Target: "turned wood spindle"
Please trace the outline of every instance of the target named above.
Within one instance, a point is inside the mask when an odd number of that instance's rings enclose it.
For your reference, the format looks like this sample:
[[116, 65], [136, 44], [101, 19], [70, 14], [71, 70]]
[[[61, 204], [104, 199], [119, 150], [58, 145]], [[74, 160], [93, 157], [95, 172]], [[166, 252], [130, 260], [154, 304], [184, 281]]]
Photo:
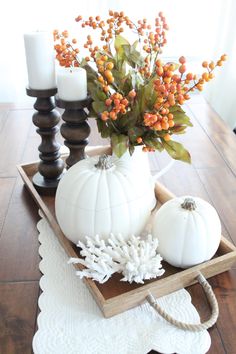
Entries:
[[56, 96], [55, 100], [58, 107], [65, 110], [62, 115], [62, 119], [65, 123], [61, 124], [61, 134], [65, 140], [64, 144], [68, 147], [70, 152], [68, 157], [66, 160], [67, 168], [69, 168], [79, 161], [85, 158], [85, 148], [88, 143], [88, 137], [90, 133], [90, 127], [87, 121], [88, 114], [84, 110], [85, 108], [89, 109], [91, 102], [91, 98], [87, 96], [87, 99], [79, 101], [65, 101]]
[[37, 90], [26, 88], [27, 96], [36, 97], [36, 101], [34, 107], [36, 111], [33, 115], [32, 119], [34, 124], [37, 128], [37, 132], [41, 137], [41, 143], [38, 148], [40, 160], [38, 167], [38, 172], [33, 177], [33, 183], [36, 189], [42, 194], [50, 195], [54, 194], [63, 172], [64, 168], [64, 163], [60, 156], [60, 144], [57, 142], [55, 137], [59, 130], [58, 124], [60, 120], [60, 115], [58, 111], [54, 110], [55, 106], [52, 96], [56, 95], [57, 89]]

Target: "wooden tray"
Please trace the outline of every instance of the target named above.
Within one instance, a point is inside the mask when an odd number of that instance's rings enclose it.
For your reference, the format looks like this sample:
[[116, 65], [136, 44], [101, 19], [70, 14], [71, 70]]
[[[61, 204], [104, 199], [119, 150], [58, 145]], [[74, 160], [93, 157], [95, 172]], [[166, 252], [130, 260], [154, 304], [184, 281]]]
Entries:
[[[208, 278], [225, 271], [229, 270], [236, 260], [236, 249], [232, 243], [222, 236], [221, 242], [218, 250], [214, 258], [206, 262], [185, 270], [174, 267], [163, 261], [165, 271], [164, 275], [159, 278], [145, 282], [145, 284], [131, 284], [119, 281], [121, 277], [119, 274], [115, 274], [111, 279], [104, 284], [100, 284], [90, 279], [84, 279], [85, 282], [105, 317], [110, 317], [117, 314], [139, 305], [146, 301], [145, 299], [149, 290], [155, 297], [160, 297], [193, 284], [197, 282], [196, 278], [200, 271], [206, 278]], [[68, 240], [65, 237], [56, 221], [54, 206], [54, 197], [50, 196], [43, 196], [38, 194], [33, 185], [31, 180], [37, 169], [38, 162], [34, 162], [17, 166], [20, 174], [26, 186], [37, 204], [53, 229], [55, 234], [68, 255], [68, 257], [78, 257], [79, 253], [77, 247]], [[157, 182], [155, 191], [158, 202], [160, 205], [175, 196], [161, 184]], [[97, 155], [108, 151], [108, 147], [95, 147], [87, 149], [87, 155]], [[73, 265], [77, 268], [81, 269], [82, 265]]]

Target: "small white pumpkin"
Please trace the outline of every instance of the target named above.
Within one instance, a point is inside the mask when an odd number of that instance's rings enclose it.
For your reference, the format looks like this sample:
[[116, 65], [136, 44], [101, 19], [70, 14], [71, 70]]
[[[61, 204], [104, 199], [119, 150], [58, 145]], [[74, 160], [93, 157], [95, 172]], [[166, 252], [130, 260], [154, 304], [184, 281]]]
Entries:
[[140, 235], [155, 205], [154, 183], [143, 179], [142, 176], [136, 175], [129, 166], [129, 164], [116, 157], [104, 155], [100, 157], [98, 156], [85, 159], [72, 166], [61, 180], [58, 186], [55, 204], [57, 220], [63, 232], [69, 240], [77, 244], [78, 241], [85, 241], [85, 236], [93, 237], [98, 233], [102, 238], [107, 239], [111, 233], [116, 234], [121, 233], [126, 240], [131, 234]]
[[207, 202], [200, 198], [187, 196], [174, 198], [163, 204], [156, 214], [153, 220], [153, 228], [152, 230], [153, 236], [158, 238], [159, 242], [158, 250], [165, 261], [174, 266], [182, 268], [186, 268], [206, 261], [213, 257], [219, 246], [221, 235], [221, 225], [219, 217], [214, 207]]

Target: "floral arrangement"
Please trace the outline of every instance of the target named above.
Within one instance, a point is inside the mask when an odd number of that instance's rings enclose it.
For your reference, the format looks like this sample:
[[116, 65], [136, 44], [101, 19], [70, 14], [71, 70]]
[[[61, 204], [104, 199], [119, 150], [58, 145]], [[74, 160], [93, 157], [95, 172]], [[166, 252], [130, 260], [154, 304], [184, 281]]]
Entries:
[[121, 273], [123, 276], [122, 281], [142, 283], [146, 280], [154, 278], [163, 275], [164, 271], [161, 264], [162, 258], [157, 252], [158, 242], [157, 238], [153, 238], [149, 235], [143, 240], [135, 236], [130, 236], [129, 240], [124, 240], [121, 234], [114, 236], [112, 233], [106, 242], [97, 235], [93, 238], [87, 237], [87, 241], [86, 245], [80, 241], [77, 246], [82, 249], [80, 253], [83, 258], [70, 258], [69, 263], [77, 264], [81, 264], [87, 268], [84, 269], [75, 273], [81, 278], [85, 277], [90, 278], [101, 283], [105, 283], [115, 273]]
[[[158, 14], [153, 27], [144, 19], [134, 22], [122, 12], [109, 11], [108, 19], [104, 20], [98, 16], [83, 20], [81, 15], [75, 19], [80, 23], [82, 28], [89, 28], [90, 32], [94, 30], [99, 32], [100, 44], [95, 45], [91, 35], [87, 35], [87, 40], [84, 46], [88, 51], [88, 56], [81, 60], [79, 56], [80, 50], [76, 47], [77, 41], [74, 37], [70, 41], [68, 31], [54, 31], [56, 57], [62, 67], [76, 67], [80, 66], [86, 69], [88, 80], [88, 90], [93, 100], [90, 116], [96, 118], [98, 129], [104, 139], [110, 137], [113, 150], [118, 157], [122, 156], [127, 150], [132, 154], [136, 146], [143, 146], [143, 151], [166, 150], [172, 158], [187, 162], [191, 160], [189, 152], [179, 143], [172, 139], [174, 135], [183, 134], [188, 126], [192, 126], [189, 118], [185, 113], [182, 107], [185, 102], [190, 99], [190, 94], [195, 90], [202, 91], [205, 83], [211, 80], [214, 76], [213, 72], [217, 66], [221, 66], [226, 59], [226, 55], [222, 55], [218, 61], [212, 62], [203, 61], [202, 65], [204, 70], [200, 77], [193, 73], [187, 71], [185, 56], [180, 56], [178, 63], [162, 61], [161, 56], [166, 41], [166, 33], [168, 26], [162, 11]], [[138, 37], [132, 44], [121, 34], [126, 31], [130, 31]]]

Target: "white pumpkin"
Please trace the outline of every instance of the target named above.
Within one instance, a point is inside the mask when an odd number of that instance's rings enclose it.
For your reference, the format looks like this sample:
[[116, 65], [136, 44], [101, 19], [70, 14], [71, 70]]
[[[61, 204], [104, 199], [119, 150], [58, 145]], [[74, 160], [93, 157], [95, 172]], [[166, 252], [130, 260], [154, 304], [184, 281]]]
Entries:
[[158, 250], [162, 257], [170, 264], [177, 267], [186, 268], [203, 262], [213, 257], [219, 246], [221, 235], [221, 225], [219, 217], [215, 209], [208, 202], [196, 197], [185, 196], [183, 197], [174, 198], [163, 204], [154, 217], [152, 230], [153, 236], [158, 238], [159, 244]]
[[77, 243], [79, 240], [84, 241], [86, 236], [92, 237], [98, 233], [102, 238], [107, 239], [110, 233], [121, 233], [126, 240], [131, 234], [139, 235], [143, 229], [155, 205], [154, 184], [138, 176], [130, 169], [128, 164], [117, 157], [104, 155], [103, 157], [93, 157], [85, 159], [72, 166], [61, 180], [57, 189], [55, 205], [57, 220], [63, 232], [72, 242]]

